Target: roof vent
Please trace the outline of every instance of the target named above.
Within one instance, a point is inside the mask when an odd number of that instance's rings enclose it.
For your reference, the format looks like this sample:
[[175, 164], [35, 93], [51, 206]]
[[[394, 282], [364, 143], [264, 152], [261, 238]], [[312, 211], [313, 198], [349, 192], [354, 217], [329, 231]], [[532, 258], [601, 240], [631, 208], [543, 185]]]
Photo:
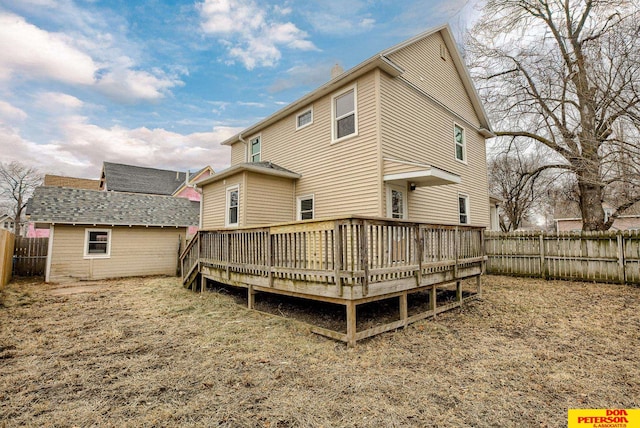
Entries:
[[331, 72], [331, 77], [332, 79], [335, 78], [343, 73], [344, 71], [343, 67], [337, 63], [332, 67]]

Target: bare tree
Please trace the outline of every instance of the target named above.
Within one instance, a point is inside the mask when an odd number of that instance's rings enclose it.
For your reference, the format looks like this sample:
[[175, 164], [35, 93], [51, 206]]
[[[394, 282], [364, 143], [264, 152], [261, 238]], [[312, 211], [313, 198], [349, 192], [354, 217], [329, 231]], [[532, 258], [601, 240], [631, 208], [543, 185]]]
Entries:
[[35, 188], [41, 185], [42, 181], [42, 176], [35, 168], [29, 167], [17, 162], [11, 162], [9, 163], [0, 163], [0, 196], [9, 207], [9, 214], [13, 216], [15, 223], [15, 234], [20, 235], [23, 213], [26, 207], [27, 203]]
[[514, 150], [499, 154], [490, 161], [488, 165], [490, 193], [501, 198], [502, 202], [499, 213], [500, 229], [505, 232], [519, 229], [525, 221], [530, 219], [536, 214], [542, 214], [539, 209], [542, 202], [547, 194], [549, 183], [548, 172], [540, 168], [540, 160], [533, 154], [527, 154]]
[[[540, 169], [553, 168], [566, 170], [575, 176], [584, 230], [607, 230], [617, 216], [640, 200], [640, 140], [637, 135], [640, 124], [640, 5], [639, 0], [487, 0], [479, 23], [471, 30], [467, 43], [467, 53], [482, 96], [494, 120], [497, 135], [512, 147], [531, 143], [552, 153]], [[606, 221], [602, 204], [605, 200], [617, 201], [614, 214]], [[627, 193], [616, 196], [620, 189], [626, 189]]]

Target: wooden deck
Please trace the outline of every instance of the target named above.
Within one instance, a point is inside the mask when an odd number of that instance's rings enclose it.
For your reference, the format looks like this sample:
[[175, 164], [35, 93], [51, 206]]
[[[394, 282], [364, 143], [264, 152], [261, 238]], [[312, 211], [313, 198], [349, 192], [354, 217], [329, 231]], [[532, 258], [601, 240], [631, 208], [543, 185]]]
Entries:
[[[481, 291], [480, 277], [486, 260], [483, 243], [484, 228], [475, 227], [440, 225], [355, 216], [346, 218], [299, 222], [262, 227], [200, 231], [187, 247], [181, 257], [183, 284], [193, 289], [205, 289], [207, 280], [248, 289], [248, 307], [253, 308], [256, 292], [267, 292], [345, 305], [347, 318], [346, 333], [315, 327], [314, 332], [354, 345], [356, 341], [387, 331], [399, 328], [449, 309], [460, 306], [467, 300], [477, 297]], [[399, 298], [399, 320], [362, 331], [357, 331], [356, 320], [357, 305], [395, 297]], [[429, 310], [412, 316], [407, 315], [407, 296], [418, 291], [429, 291]], [[438, 306], [437, 293], [441, 287], [455, 284], [455, 301]], [[462, 281], [466, 279], [475, 279], [475, 291], [465, 296], [462, 291]]]

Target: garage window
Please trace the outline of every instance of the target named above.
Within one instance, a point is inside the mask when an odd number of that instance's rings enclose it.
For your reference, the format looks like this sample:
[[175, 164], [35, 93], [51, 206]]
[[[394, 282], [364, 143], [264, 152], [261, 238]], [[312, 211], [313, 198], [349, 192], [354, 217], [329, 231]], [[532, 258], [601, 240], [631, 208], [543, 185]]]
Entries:
[[84, 257], [87, 258], [106, 258], [110, 257], [111, 235], [111, 230], [107, 229], [85, 229], [85, 234]]

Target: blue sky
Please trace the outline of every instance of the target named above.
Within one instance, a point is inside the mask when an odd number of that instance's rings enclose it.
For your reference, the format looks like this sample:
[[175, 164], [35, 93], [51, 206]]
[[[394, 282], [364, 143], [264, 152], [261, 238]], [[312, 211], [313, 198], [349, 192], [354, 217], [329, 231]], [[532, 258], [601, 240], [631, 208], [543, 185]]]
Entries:
[[98, 179], [102, 161], [184, 170], [210, 165], [217, 171], [229, 165], [229, 148], [220, 146], [220, 142], [330, 80], [330, 68], [337, 62], [346, 70], [384, 49], [446, 21], [459, 30], [476, 13], [470, 0], [356, 0], [290, 1], [274, 2], [257, 0], [139, 1], [115, 0], [0, 0], [0, 161], [19, 161], [48, 173]]

